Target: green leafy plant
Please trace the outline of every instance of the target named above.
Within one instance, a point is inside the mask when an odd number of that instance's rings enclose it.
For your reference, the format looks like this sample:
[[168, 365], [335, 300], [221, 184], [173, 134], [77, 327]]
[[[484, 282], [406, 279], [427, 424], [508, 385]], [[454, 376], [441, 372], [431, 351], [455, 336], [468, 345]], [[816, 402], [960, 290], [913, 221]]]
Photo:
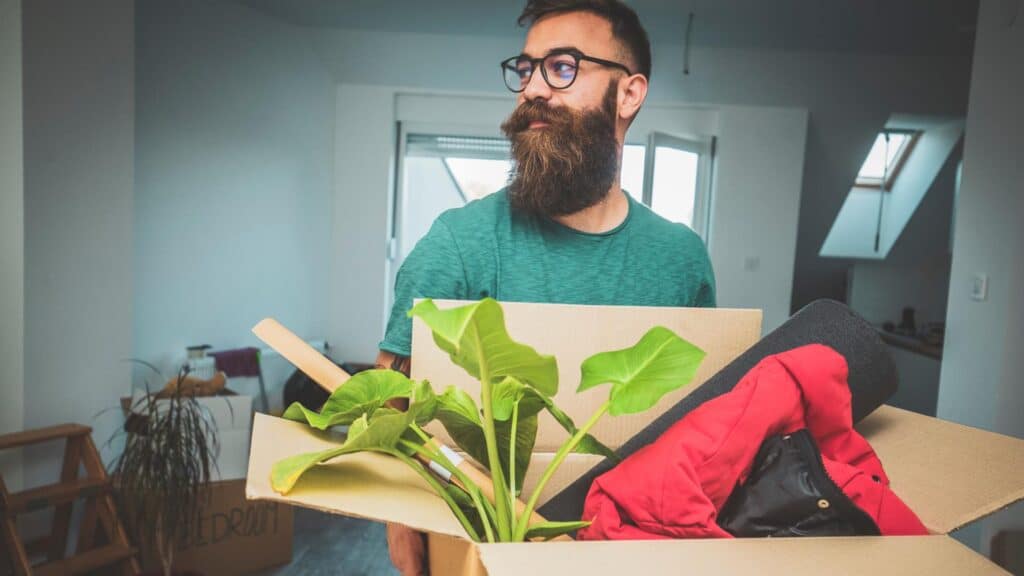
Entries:
[[[630, 348], [596, 354], [583, 362], [578, 392], [610, 383], [609, 397], [580, 428], [552, 402], [559, 386], [556, 359], [512, 340], [506, 331], [502, 309], [494, 299], [485, 299], [469, 305], [441, 310], [430, 299], [418, 303], [408, 314], [423, 321], [432, 331], [434, 342], [457, 364], [480, 382], [480, 408], [469, 394], [452, 386], [437, 395], [427, 381], [417, 382], [391, 370], [374, 370], [358, 373], [336, 390], [318, 413], [296, 404], [289, 407], [283, 416], [320, 429], [341, 425], [349, 426], [346, 442], [328, 450], [294, 456], [274, 464], [271, 482], [276, 492], [288, 493], [308, 469], [340, 456], [361, 451], [383, 452], [406, 462], [443, 498], [474, 541], [503, 542], [553, 538], [589, 525], [588, 521], [529, 523], [543, 489], [569, 453], [589, 453], [615, 458], [615, 453], [588, 433], [606, 413], [615, 416], [642, 412], [654, 406], [663, 395], [692, 381], [705, 353], [664, 327], [654, 327]], [[517, 511], [516, 504], [533, 451], [540, 413], [548, 412], [568, 434], [526, 501], [525, 508]], [[457, 445], [490, 472], [494, 493], [493, 501], [440, 451], [422, 427], [432, 420], [440, 421]], [[416, 460], [437, 462], [457, 479], [457, 484], [444, 484]], [[409, 398], [409, 409], [403, 413], [386, 406], [388, 399]]]

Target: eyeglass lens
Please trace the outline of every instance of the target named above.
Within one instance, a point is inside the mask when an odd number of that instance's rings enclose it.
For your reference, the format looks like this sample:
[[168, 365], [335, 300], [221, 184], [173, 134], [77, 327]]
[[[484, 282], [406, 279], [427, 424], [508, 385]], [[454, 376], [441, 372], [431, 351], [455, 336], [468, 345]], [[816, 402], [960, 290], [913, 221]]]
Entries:
[[[577, 58], [570, 54], [552, 54], [544, 58], [541, 64], [543, 68], [542, 75], [550, 87], [557, 89], [568, 87], [574, 81], [578, 68]], [[515, 61], [512, 67], [505, 69], [505, 81], [509, 88], [516, 91], [523, 91], [529, 83], [533, 73], [534, 65], [529, 59], [522, 58]]]

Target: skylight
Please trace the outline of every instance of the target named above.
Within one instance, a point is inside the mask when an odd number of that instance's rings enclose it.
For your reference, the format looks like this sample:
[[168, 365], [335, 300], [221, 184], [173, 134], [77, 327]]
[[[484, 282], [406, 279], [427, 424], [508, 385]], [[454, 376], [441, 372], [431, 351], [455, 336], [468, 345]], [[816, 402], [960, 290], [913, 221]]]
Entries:
[[857, 176], [856, 185], [860, 187], [868, 187], [881, 188], [884, 182], [886, 189], [891, 188], [892, 182], [898, 173], [901, 166], [917, 138], [917, 132], [890, 131], [879, 133], [870, 151]]

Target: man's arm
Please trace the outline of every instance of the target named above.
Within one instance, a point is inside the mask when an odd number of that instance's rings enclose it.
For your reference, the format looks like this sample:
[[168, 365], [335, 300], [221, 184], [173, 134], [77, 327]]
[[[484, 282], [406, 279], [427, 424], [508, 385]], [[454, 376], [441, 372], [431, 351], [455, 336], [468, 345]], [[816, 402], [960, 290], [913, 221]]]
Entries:
[[[404, 576], [419, 576], [427, 574], [426, 538], [424, 534], [400, 524], [387, 523], [386, 528], [387, 542], [391, 561], [398, 571]], [[394, 370], [409, 376], [411, 366], [409, 358], [384, 351], [379, 351], [376, 362], [376, 367]], [[404, 410], [408, 408], [408, 399], [402, 398], [389, 401], [390, 406]]]

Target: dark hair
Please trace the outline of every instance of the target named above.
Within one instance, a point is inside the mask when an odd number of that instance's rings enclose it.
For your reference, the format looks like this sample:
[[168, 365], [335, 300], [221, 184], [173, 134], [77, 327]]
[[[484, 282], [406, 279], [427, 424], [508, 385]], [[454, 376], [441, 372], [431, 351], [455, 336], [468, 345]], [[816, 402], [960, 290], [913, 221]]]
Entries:
[[613, 36], [626, 47], [637, 67], [633, 72], [642, 74], [649, 79], [651, 72], [651, 51], [648, 37], [635, 11], [619, 0], [528, 0], [518, 20], [520, 26], [531, 25], [546, 15], [574, 12], [589, 12], [606, 20], [611, 24]]

